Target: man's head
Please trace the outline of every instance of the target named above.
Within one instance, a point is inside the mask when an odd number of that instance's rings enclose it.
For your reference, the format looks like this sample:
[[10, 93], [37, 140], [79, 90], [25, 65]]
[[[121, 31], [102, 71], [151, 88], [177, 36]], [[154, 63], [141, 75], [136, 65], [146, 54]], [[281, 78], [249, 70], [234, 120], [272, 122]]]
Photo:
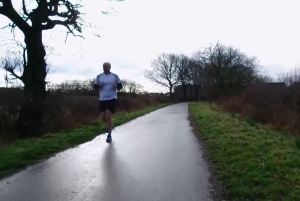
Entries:
[[106, 62], [104, 63], [103, 64], [103, 69], [104, 73], [110, 73], [111, 65], [110, 63]]

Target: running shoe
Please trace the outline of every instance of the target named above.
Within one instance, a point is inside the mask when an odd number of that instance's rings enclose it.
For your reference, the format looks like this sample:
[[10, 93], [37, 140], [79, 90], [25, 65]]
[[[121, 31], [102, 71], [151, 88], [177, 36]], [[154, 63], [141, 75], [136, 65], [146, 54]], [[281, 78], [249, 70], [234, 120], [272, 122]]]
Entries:
[[107, 137], [106, 141], [107, 143], [111, 143], [112, 142], [112, 138], [110, 133]]

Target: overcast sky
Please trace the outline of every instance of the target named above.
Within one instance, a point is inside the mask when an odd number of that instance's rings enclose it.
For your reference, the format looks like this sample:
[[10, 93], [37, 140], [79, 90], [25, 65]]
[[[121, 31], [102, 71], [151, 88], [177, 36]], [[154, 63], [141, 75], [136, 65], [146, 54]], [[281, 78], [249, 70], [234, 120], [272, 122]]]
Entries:
[[[146, 91], [162, 91], [161, 87], [144, 78], [144, 71], [151, 68], [151, 62], [161, 53], [182, 53], [190, 56], [198, 50], [202, 50], [212, 44], [219, 42], [239, 49], [250, 57], [256, 56], [261, 66], [260, 72], [276, 77], [280, 73], [300, 65], [300, 0], [294, 0], [126, 0], [121, 2], [104, 0], [80, 0], [84, 6], [82, 11], [86, 14], [81, 17], [92, 27], [85, 27], [83, 35], [85, 39], [69, 36], [65, 43], [65, 29], [58, 28], [48, 31], [44, 34], [44, 42], [49, 48], [47, 61], [51, 70], [46, 80], [55, 83], [73, 79], [85, 80], [95, 78], [102, 70], [102, 63], [107, 61], [112, 63], [112, 71], [118, 74], [120, 78], [133, 80], [144, 86]], [[5, 42], [13, 35], [7, 30], [0, 30], [1, 55], [6, 46]], [[4, 86], [4, 72], [0, 70], [0, 86]], [[0, 15], [0, 27], [8, 21]], [[22, 39], [17, 33], [17, 38]]]

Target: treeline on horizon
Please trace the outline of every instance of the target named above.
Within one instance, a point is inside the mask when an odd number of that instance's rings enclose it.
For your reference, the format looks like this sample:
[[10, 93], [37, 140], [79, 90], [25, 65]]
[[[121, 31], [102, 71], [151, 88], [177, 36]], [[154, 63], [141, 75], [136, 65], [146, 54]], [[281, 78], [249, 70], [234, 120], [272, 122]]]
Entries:
[[251, 122], [259, 122], [270, 125], [275, 128], [294, 134], [300, 134], [300, 67], [287, 73], [282, 73], [275, 83], [272, 78], [260, 73], [259, 68], [260, 67], [255, 57], [250, 57], [235, 48], [218, 43], [216, 44], [197, 52], [191, 57], [184, 55], [162, 53], [157, 59], [153, 60], [152, 69], [145, 72], [145, 76], [156, 83], [169, 89], [170, 99], [215, 101], [222, 105], [225, 110], [231, 112], [240, 114], [245, 117]]
[[[238, 49], [218, 43], [202, 50], [199, 50], [190, 57], [183, 54], [164, 53], [160, 55], [152, 63], [151, 70], [145, 70], [145, 76], [149, 79], [158, 84], [167, 88], [172, 97], [178, 87], [182, 94], [180, 98], [189, 99], [193, 98], [196, 100], [200, 99], [205, 100], [215, 100], [226, 97], [239, 94], [249, 86], [255, 83], [273, 83], [275, 79], [267, 75], [262, 74], [260, 70], [261, 67], [258, 63], [256, 57], [249, 57]], [[283, 72], [275, 82], [279, 83], [280, 82], [289, 86], [300, 81], [300, 68], [287, 73]], [[193, 97], [191, 97], [191, 90], [193, 90]]]

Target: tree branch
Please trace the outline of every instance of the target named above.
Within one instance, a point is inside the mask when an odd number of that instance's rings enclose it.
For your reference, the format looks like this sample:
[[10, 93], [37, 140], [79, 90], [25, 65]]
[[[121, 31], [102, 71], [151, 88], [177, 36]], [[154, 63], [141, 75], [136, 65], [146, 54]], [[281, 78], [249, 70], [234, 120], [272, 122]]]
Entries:
[[27, 32], [30, 28], [30, 27], [22, 18], [16, 11], [13, 7], [11, 0], [5, 0], [0, 1], [2, 4], [2, 6], [0, 8], [0, 14], [4, 15], [5, 16], [11, 20], [23, 33]]
[[165, 83], [157, 78], [158, 77], [160, 76], [154, 75], [155, 74], [151, 71], [146, 71], [145, 73], [145, 77], [157, 83], [158, 84], [162, 85], [163, 86], [168, 87], [170, 86], [166, 83]]
[[28, 16], [29, 14], [27, 11], [26, 5], [25, 4], [25, 0], [22, 0], [22, 8], [25, 15]]
[[11, 58], [6, 58], [5, 61], [5, 63], [3, 67], [2, 68], [8, 72], [16, 78], [22, 80], [22, 77], [16, 74], [14, 71], [16, 68], [18, 64], [18, 63], [16, 60], [14, 64], [13, 65], [12, 61], [8, 60]]
[[14, 71], [13, 69], [4, 69], [7, 70], [10, 74], [11, 72], [11, 76], [12, 75], [16, 78], [22, 81], [22, 76], [18, 76]]
[[48, 30], [53, 28], [57, 25], [61, 25], [67, 28], [71, 34], [72, 33], [74, 35], [75, 35], [74, 31], [71, 27], [69, 21], [69, 20], [62, 21], [60, 20], [52, 20], [48, 19], [47, 22], [47, 24], [42, 25], [42, 30]]
[[[78, 36], [74, 33], [77, 32], [81, 33], [82, 29], [82, 24], [78, 21], [80, 21], [80, 16], [79, 18], [80, 13], [78, 10], [81, 6], [78, 4], [73, 4], [71, 3], [67, 0], [53, 0], [49, 2], [47, 2], [47, 7], [45, 12], [47, 13], [47, 18], [41, 26], [42, 30], [48, 30], [53, 28], [57, 25], [61, 25], [67, 28], [68, 30], [68, 34], [70, 33], [75, 36]], [[62, 19], [50, 19], [50, 17], [57, 17]], [[66, 12], [61, 12], [58, 10], [63, 10]]]

